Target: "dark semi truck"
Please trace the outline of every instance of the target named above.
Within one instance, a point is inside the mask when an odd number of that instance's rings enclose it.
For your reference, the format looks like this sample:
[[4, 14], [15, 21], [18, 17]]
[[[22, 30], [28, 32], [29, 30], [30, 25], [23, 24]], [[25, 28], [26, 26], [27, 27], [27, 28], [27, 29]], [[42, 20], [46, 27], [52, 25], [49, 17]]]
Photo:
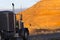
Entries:
[[[17, 22], [19, 26], [20, 25], [20, 26], [16, 28], [15, 24], [16, 26], [16, 19], [14, 15], [16, 15], [11, 11], [0, 11], [0, 30], [1, 40], [12, 40], [12, 39], [17, 37], [17, 36], [14, 35], [18, 34], [18, 37], [23, 37], [22, 38], [24, 39], [22, 40], [27, 40], [29, 35], [29, 33], [28, 28], [24, 28], [24, 23], [22, 21], [22, 15], [21, 13], [20, 24], [19, 23], [20, 22]], [[19, 28], [20, 27], [22, 28]]]

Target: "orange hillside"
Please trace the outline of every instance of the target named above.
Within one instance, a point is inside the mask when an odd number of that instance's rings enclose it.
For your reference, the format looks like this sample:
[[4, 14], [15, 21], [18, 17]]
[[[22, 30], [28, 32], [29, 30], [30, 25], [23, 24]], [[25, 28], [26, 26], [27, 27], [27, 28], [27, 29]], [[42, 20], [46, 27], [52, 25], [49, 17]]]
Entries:
[[[24, 26], [30, 28], [43, 29], [43, 28], [46, 29], [53, 29], [60, 28], [60, 0], [41, 0], [41, 1], [37, 3], [31, 7], [26, 10], [22, 12], [23, 16]], [[19, 16], [17, 14], [17, 20], [19, 20]], [[20, 14], [20, 13], [21, 12], [17, 13]], [[31, 23], [31, 27], [30, 25]]]

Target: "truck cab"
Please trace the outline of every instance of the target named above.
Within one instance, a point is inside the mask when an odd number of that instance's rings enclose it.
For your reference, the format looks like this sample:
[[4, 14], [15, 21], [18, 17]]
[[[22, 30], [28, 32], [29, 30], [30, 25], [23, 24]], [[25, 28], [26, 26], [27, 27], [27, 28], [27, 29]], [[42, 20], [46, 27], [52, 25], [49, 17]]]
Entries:
[[10, 39], [14, 37], [14, 18], [13, 20], [14, 16], [14, 13], [11, 11], [0, 11], [0, 28], [1, 40], [5, 39], [4, 40]]
[[[21, 26], [18, 26], [22, 28], [16, 28], [15, 24], [16, 26], [16, 19], [14, 15], [16, 15], [11, 11], [0, 11], [0, 28], [1, 40], [9, 40], [15, 37], [15, 34], [18, 33], [20, 38], [20, 36], [24, 39], [22, 40], [27, 40], [29, 35], [29, 33], [28, 28], [24, 28], [24, 23], [22, 21], [22, 15], [21, 17], [20, 21], [21, 19], [20, 23], [17, 23]], [[17, 31], [17, 29], [18, 29], [18, 30]]]

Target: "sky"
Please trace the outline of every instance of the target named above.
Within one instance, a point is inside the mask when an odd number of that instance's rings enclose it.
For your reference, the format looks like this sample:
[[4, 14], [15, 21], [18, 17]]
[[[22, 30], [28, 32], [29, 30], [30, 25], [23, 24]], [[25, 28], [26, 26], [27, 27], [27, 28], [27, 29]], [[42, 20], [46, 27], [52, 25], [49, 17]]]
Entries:
[[26, 8], [28, 8], [32, 6], [38, 2], [40, 0], [0, 0], [0, 9], [12, 9], [12, 3], [16, 4], [15, 5], [15, 9]]

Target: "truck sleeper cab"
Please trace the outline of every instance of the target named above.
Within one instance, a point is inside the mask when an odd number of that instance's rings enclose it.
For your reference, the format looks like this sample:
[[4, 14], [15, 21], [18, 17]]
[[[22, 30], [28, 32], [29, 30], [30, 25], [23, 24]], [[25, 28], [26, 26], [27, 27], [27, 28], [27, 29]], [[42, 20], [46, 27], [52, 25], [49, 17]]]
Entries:
[[1, 40], [4, 39], [4, 40], [13, 38], [14, 36], [14, 13], [10, 11], [0, 11], [0, 28]]

